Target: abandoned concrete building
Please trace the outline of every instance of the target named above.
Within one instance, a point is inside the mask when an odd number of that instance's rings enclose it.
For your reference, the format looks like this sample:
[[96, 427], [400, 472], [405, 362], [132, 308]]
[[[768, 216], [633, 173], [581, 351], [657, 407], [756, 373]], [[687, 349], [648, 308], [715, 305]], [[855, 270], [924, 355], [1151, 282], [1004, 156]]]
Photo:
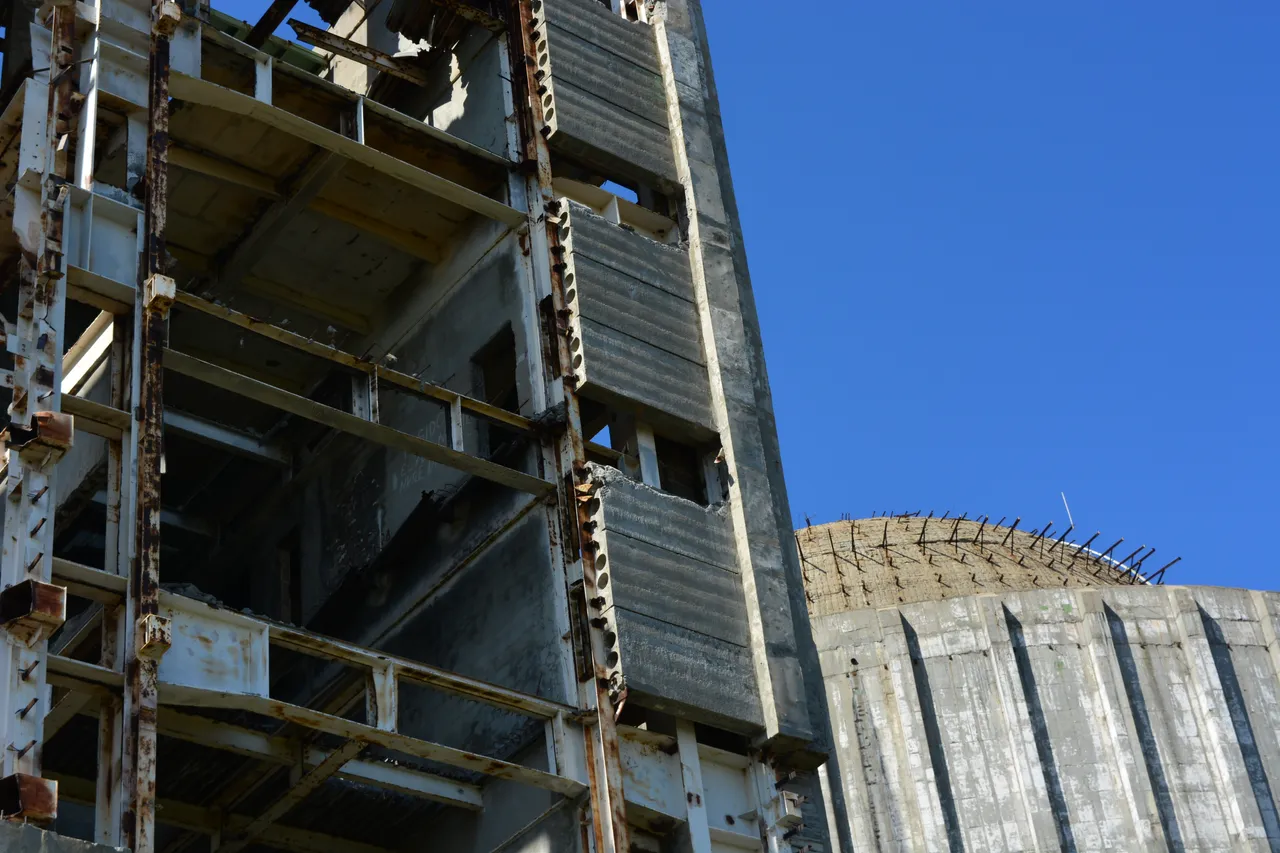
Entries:
[[626, 3], [573, 0], [309, 0], [329, 28], [294, 25], [297, 43], [271, 35], [296, 4], [274, 0], [259, 22], [241, 23], [197, 0], [8, 0], [0, 133], [6, 195], [4, 325], [12, 400], [6, 438], [3, 569], [1, 845], [75, 850], [74, 838], [142, 853], [190, 851], [785, 851], [823, 842], [825, 820], [800, 827], [825, 749], [820, 675], [809, 632], [764, 369], [698, 0]]
[[1141, 549], [1128, 557], [1015, 523], [896, 516], [793, 530], [699, 0], [304, 0], [328, 27], [289, 20], [300, 0], [264, 0], [261, 20], [242, 22], [198, 0], [6, 0], [0, 125], [3, 383], [9, 392], [0, 570], [0, 851], [177, 853], [459, 851], [463, 853], [695, 853], [896, 850], [1280, 850], [1280, 822], [1268, 772], [1280, 763], [1280, 595], [1164, 586]]
[[833, 732], [832, 762], [821, 770], [832, 800], [833, 832], [855, 851], [1275, 851], [1280, 850], [1280, 779], [1280, 593], [1162, 585], [1169, 562], [1154, 560], [1155, 549], [1068, 539], [1074, 528], [1019, 530], [1021, 519], [941, 518], [916, 513], [809, 526], [796, 534]]

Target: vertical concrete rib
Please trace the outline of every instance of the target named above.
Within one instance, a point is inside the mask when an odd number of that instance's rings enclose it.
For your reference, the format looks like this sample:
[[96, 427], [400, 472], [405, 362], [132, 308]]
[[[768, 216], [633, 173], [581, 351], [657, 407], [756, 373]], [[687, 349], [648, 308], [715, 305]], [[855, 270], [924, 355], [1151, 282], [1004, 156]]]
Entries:
[[1126, 838], [1134, 839], [1144, 847], [1151, 843], [1150, 822], [1140, 818], [1129, 768], [1134, 763], [1128, 733], [1130, 722], [1116, 705], [1117, 696], [1112, 695], [1116, 682], [1121, 680], [1112, 651], [1106, 641], [1109, 635], [1105, 618], [1101, 611], [1101, 598], [1097, 592], [1073, 591], [1076, 610], [1084, 617], [1079, 629], [1083, 632], [1084, 652], [1088, 659], [1086, 670], [1092, 694], [1096, 696], [1102, 712], [1102, 720], [1107, 740], [1101, 758], [1115, 774], [1124, 800], [1124, 815], [1129, 821], [1129, 833], [1118, 838], [1102, 838], [1103, 843], [1109, 846], [1120, 843]]
[[1103, 611], [1112, 640], [1112, 647], [1142, 756], [1150, 782], [1165, 845], [1173, 853], [1181, 853], [1185, 848], [1165, 767], [1159, 751], [1137, 665], [1124, 621], [1111, 607], [1103, 602]]
[[[1013, 699], [1015, 692], [1009, 680], [1009, 670], [1017, 665], [1012, 659], [1012, 649], [1007, 626], [994, 607], [996, 599], [983, 596], [977, 603], [991, 676], [996, 689], [996, 713], [998, 717], [996, 725], [1004, 731], [1007, 747], [1007, 757], [1018, 802], [1021, 807], [1019, 828], [1028, 841], [1023, 843], [1024, 847], [1038, 852], [1041, 848], [1035, 829], [1033, 812], [1027, 790], [1031, 773], [1021, 743], [1015, 735], [1016, 710], [1017, 706]], [[993, 627], [1000, 640], [999, 645], [993, 641]]]
[[707, 43], [697, 0], [671, 0], [653, 22], [668, 105], [669, 121], [677, 173], [684, 191], [691, 266], [711, 384], [713, 416], [723, 441], [730, 482], [731, 508], [738, 560], [748, 607], [749, 635], [768, 739], [795, 748], [814, 737], [800, 657], [806, 653], [816, 658], [802, 625], [805, 618], [802, 578], [794, 549], [780, 547], [792, 538], [759, 336], [727, 169], [714, 86], [704, 60]]
[[[1225, 732], [1214, 697], [1222, 694], [1203, 635], [1203, 626], [1199, 618], [1199, 608], [1189, 591], [1169, 587], [1166, 591], [1169, 601], [1172, 620], [1176, 627], [1178, 643], [1182, 651], [1192, 685], [1192, 703], [1200, 730], [1206, 733], [1210, 757], [1209, 767], [1213, 776], [1214, 787], [1225, 795], [1230, 834], [1235, 845], [1243, 845], [1247, 836], [1245, 820], [1240, 808], [1240, 802], [1231, 780], [1231, 767], [1225, 751]], [[1198, 631], [1194, 640], [1188, 625], [1189, 620]]]
[[912, 675], [928, 750], [933, 770], [933, 778], [944, 822], [948, 847], [951, 853], [963, 853], [965, 847], [962, 829], [956, 809], [955, 796], [944, 743], [934, 702], [934, 692], [930, 683], [927, 662], [922, 651], [917, 633], [905, 617], [900, 615], [908, 654], [912, 664]]
[[1004, 614], [1010, 637], [1010, 641], [1025, 701], [1052, 816], [1061, 848], [1066, 853], [1076, 853], [1077, 848], [1061, 777], [1055, 756], [1044, 708], [1041, 699], [1022, 624], [1008, 608], [1004, 606]]

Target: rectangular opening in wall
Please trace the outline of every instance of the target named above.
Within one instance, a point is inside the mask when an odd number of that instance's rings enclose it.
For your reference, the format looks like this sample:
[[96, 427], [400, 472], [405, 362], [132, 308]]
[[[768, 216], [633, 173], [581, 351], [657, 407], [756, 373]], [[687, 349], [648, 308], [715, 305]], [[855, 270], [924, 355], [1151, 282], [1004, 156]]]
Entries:
[[703, 505], [708, 503], [701, 452], [694, 446], [655, 434], [654, 442], [660, 480], [663, 491]]
[[[517, 358], [515, 336], [509, 323], [473, 356], [473, 384], [475, 397], [510, 412], [519, 412], [519, 394], [517, 382]], [[483, 457], [491, 459], [502, 457], [513, 449], [520, 435], [495, 423], [480, 421], [477, 428], [478, 434], [477, 453]]]

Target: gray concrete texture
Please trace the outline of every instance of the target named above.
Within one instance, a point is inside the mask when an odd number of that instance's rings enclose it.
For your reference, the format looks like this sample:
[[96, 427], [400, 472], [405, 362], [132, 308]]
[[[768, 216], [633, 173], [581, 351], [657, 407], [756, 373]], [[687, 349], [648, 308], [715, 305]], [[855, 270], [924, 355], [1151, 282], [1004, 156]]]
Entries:
[[0, 820], [0, 850], [4, 853], [121, 853], [125, 849], [95, 844], [42, 830], [34, 826]]
[[[1046, 537], [1037, 529], [1024, 530], [971, 520], [892, 516], [868, 519], [848, 520], [807, 527], [796, 532], [796, 544], [801, 560], [810, 615], [821, 616], [862, 607], [883, 607], [969, 595], [1039, 589], [1086, 588], [1130, 583], [1109, 559], [1079, 547], [1081, 543], [1059, 538], [1064, 531], [1052, 531]], [[1132, 549], [1119, 549], [1122, 558]]]
[[855, 850], [1280, 851], [1280, 644], [1280, 594], [1201, 587], [1123, 586], [1093, 589], [1063, 588], [984, 594], [814, 616], [813, 629], [820, 653], [835, 742], [832, 786], [837, 794], [836, 812]]

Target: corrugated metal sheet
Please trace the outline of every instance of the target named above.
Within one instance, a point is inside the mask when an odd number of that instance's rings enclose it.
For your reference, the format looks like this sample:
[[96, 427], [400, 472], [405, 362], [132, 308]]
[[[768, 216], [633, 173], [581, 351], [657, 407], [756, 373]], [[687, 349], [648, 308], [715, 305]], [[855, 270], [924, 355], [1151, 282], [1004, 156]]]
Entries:
[[653, 32], [647, 24], [629, 22], [592, 0], [548, 0], [539, 28], [545, 39], [540, 60], [549, 70], [547, 123], [552, 130], [549, 140], [552, 149], [571, 156], [614, 177], [673, 184], [677, 179], [667, 123], [667, 105]]
[[813, 621], [823, 665], [839, 768], [830, 778], [843, 795], [854, 849], [1076, 850], [1272, 850], [1280, 848], [1280, 657], [1280, 594], [1211, 588], [1125, 586], [1091, 590], [1045, 590], [968, 597], [828, 615]]

